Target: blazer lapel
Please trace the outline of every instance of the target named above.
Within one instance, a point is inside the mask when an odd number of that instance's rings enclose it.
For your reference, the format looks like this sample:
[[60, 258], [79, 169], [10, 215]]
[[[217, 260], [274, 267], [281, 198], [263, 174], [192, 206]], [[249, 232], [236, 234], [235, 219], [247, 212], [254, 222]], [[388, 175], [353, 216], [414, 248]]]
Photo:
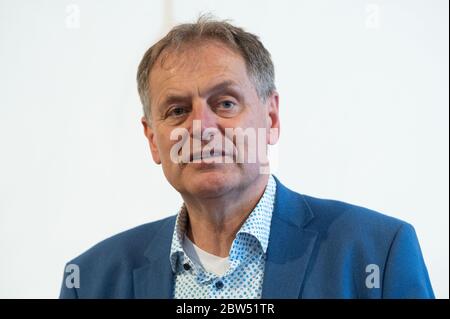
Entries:
[[145, 255], [149, 261], [145, 266], [135, 269], [133, 273], [135, 298], [141, 299], [145, 298], [152, 299], [168, 299], [172, 298], [173, 286], [173, 275], [170, 260], [170, 249], [172, 240], [172, 236], [175, 224], [175, 217], [172, 217], [162, 226], [149, 245], [145, 253]]
[[271, 227], [265, 270], [262, 294], [262, 298], [286, 298], [291, 299], [300, 297], [302, 286], [318, 233], [304, 228], [309, 221], [313, 218], [313, 214], [301, 195], [293, 192], [285, 187], [275, 178], [277, 182], [277, 191]]

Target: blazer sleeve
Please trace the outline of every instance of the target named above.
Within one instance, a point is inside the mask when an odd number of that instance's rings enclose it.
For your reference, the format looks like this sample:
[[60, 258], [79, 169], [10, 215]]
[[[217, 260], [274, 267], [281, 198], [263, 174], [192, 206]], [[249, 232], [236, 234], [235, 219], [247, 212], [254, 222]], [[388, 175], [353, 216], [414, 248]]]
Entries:
[[403, 223], [397, 232], [391, 244], [386, 262], [383, 279], [382, 294], [382, 298], [400, 298], [398, 299], [410, 298], [423, 299], [434, 298], [434, 295], [425, 263], [423, 258], [414, 227], [407, 223]]

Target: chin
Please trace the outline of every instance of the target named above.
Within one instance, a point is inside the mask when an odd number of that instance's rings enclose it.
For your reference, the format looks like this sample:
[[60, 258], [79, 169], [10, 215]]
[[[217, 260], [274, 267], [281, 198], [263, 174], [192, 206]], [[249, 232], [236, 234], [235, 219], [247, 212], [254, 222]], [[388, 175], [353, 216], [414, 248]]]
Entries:
[[189, 193], [194, 194], [200, 197], [216, 197], [228, 192], [229, 190], [234, 188], [239, 182], [239, 177], [233, 169], [205, 167], [192, 167], [192, 169], [185, 173], [189, 173], [184, 176], [185, 186]]

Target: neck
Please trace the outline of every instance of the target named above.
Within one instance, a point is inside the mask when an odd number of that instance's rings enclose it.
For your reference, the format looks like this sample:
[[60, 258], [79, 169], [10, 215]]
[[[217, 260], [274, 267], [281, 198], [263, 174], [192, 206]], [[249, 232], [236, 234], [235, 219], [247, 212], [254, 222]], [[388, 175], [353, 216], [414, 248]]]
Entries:
[[201, 199], [195, 198], [191, 196], [183, 196], [189, 217], [187, 232], [189, 239], [199, 247], [207, 252], [217, 256], [224, 257], [228, 256], [233, 241], [237, 233], [262, 196], [268, 181], [269, 175], [260, 175], [257, 179], [244, 189], [235, 189], [217, 198]]

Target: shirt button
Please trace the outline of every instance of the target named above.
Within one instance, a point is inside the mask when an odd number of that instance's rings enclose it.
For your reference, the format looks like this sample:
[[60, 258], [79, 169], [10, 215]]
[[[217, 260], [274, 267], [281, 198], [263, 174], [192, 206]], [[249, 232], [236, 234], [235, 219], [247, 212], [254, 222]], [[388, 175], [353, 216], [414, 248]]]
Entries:
[[215, 287], [218, 289], [222, 289], [224, 285], [222, 281], [218, 281], [215, 283]]
[[186, 264], [183, 264], [183, 268], [187, 271], [191, 269], [191, 267], [188, 263], [184, 263]]

